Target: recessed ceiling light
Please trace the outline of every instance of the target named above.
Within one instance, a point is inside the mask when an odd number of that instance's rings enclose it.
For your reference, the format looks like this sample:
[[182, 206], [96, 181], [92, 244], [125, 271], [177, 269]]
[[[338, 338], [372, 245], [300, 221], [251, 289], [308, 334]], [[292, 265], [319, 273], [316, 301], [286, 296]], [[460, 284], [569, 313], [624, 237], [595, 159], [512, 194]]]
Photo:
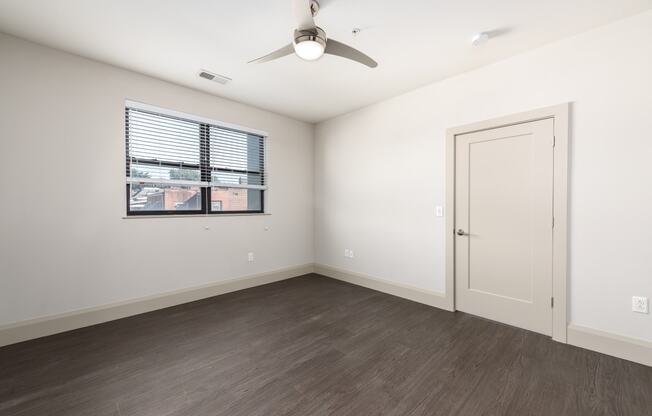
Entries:
[[487, 43], [489, 39], [489, 33], [485, 32], [481, 32], [473, 36], [472, 41], [471, 39], [471, 44], [476, 47], [481, 46]]

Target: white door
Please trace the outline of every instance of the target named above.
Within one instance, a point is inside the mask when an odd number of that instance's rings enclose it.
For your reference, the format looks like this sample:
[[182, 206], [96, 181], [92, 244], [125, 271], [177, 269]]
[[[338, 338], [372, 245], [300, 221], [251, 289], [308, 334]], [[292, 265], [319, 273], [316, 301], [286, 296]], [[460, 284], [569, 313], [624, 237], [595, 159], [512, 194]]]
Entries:
[[466, 312], [548, 335], [552, 335], [552, 311], [551, 307], [552, 285], [553, 169], [553, 119], [532, 122], [456, 136], [455, 211], [455, 249], [456, 309]]

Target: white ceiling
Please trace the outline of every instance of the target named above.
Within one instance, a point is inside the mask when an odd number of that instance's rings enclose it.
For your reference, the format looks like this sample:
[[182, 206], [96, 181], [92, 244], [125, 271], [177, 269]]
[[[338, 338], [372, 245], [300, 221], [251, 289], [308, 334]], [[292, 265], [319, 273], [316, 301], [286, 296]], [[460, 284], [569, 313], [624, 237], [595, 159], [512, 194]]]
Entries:
[[[374, 70], [334, 56], [325, 56], [316, 62], [305, 62], [293, 55], [263, 65], [245, 63], [289, 43], [294, 25], [291, 0], [0, 0], [0, 31], [218, 95], [311, 122], [317, 122], [430, 83], [651, 8], [651, 0], [322, 0], [322, 10], [315, 20], [328, 36], [358, 48], [378, 61], [380, 66]], [[223, 86], [197, 77], [200, 67], [233, 78], [233, 83]], [[479, 31], [495, 31], [498, 35], [482, 48], [470, 47], [470, 37]], [[355, 38], [351, 32], [355, 26], [363, 31]]]

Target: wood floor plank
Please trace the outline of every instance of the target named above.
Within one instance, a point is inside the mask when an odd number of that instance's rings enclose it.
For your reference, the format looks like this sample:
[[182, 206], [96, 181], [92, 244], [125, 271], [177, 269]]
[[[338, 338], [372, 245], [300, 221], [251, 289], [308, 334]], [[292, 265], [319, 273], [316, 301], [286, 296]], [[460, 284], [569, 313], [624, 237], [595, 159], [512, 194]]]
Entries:
[[309, 275], [31, 341], [0, 348], [0, 416], [51, 415], [138, 416], [225, 415], [232, 416], [311, 415], [338, 416], [383, 415], [557, 415], [652, 415], [652, 368], [558, 343], [544, 336], [460, 313], [452, 313], [316, 275]]

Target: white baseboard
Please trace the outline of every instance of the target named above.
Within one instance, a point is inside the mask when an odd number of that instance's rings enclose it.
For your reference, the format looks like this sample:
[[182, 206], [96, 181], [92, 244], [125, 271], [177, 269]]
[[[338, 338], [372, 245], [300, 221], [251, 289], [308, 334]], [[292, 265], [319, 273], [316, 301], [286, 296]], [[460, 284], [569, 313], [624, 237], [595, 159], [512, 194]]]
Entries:
[[[0, 347], [11, 344], [144, 313], [223, 294], [308, 274], [313, 272], [332, 278], [446, 310], [451, 310], [444, 294], [434, 292], [320, 264], [307, 264], [248, 276], [136, 299], [0, 326]], [[652, 367], [652, 342], [628, 337], [571, 324], [568, 328], [568, 344], [613, 356]]]
[[340, 269], [333, 267], [320, 264], [314, 264], [314, 272], [325, 276], [378, 291], [435, 307], [451, 311], [451, 309], [443, 293], [434, 292], [382, 279]]
[[652, 342], [606, 332], [571, 324], [568, 327], [568, 344], [591, 350], [649, 366], [652, 366]]
[[0, 346], [11, 344], [101, 323], [173, 306], [257, 286], [287, 279], [314, 272], [314, 267], [312, 263], [239, 278], [233, 279], [175, 291], [76, 311], [23, 321], [12, 324], [0, 326]]

